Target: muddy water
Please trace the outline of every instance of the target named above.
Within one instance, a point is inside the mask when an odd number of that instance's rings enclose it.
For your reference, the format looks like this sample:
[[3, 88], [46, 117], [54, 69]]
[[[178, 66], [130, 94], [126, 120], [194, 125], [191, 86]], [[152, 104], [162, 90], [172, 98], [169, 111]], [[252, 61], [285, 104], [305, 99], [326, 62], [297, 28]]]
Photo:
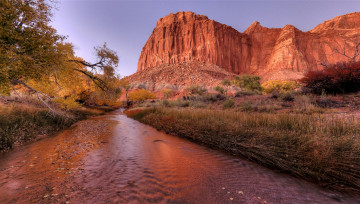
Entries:
[[309, 183], [295, 179], [289, 176], [269, 170], [258, 165], [221, 152], [197, 145], [186, 140], [159, 132], [150, 127], [128, 118], [119, 111], [80, 122], [56, 136], [42, 140], [0, 155], [0, 203], [130, 203], [360, 203], [360, 199], [324, 190]]

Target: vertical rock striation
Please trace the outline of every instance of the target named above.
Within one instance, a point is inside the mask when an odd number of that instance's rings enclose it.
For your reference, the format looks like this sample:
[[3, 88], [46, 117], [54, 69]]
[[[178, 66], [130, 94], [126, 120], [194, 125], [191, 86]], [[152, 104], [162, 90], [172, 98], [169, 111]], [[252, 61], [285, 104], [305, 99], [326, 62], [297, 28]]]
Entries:
[[344, 56], [334, 51], [346, 49], [347, 54], [352, 55], [356, 44], [360, 42], [360, 12], [353, 13], [337, 17], [321, 24], [309, 31], [303, 32], [290, 24], [282, 28], [268, 28], [261, 26], [259, 22], [254, 22], [243, 34], [231, 27], [209, 19], [205, 16], [196, 14], [192, 12], [179, 12], [160, 19], [147, 42], [143, 48], [139, 59], [137, 72], [165, 64], [176, 64], [195, 61], [213, 64], [222, 68], [229, 72], [237, 74], [252, 74], [259, 75], [265, 79], [297, 79], [309, 70], [322, 69], [320, 62], [331, 63], [349, 60]]

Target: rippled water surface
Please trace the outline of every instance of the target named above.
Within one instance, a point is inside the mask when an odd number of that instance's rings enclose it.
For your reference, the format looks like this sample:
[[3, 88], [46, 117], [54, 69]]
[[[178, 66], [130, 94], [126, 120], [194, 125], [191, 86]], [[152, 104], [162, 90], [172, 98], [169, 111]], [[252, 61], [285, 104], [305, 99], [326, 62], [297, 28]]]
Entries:
[[122, 114], [120, 110], [106, 115], [96, 117], [80, 122], [56, 136], [39, 141], [0, 155], [0, 203], [28, 203], [32, 202], [41, 203], [133, 203], [360, 203], [360, 199], [324, 190], [314, 185], [262, 167], [251, 162], [214, 150], [195, 144], [183, 139], [165, 134], [131, 119]]

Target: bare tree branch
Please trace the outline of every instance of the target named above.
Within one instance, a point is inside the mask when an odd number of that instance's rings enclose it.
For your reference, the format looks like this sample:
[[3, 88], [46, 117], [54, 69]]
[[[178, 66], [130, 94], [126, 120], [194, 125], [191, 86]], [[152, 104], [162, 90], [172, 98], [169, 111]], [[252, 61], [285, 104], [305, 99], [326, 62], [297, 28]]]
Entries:
[[344, 43], [343, 52], [341, 52], [337, 49], [333, 50], [336, 52], [334, 53], [337, 53], [346, 57], [352, 61], [352, 62], [356, 62], [356, 58], [358, 57], [359, 53], [359, 51], [360, 43], [357, 44], [355, 48], [355, 50], [353, 56], [348, 56], [350, 55], [346, 54], [346, 40], [344, 40]]
[[[97, 86], [103, 91], [106, 91], [108, 88], [106, 84], [103, 80], [98, 77], [94, 76], [94, 74], [88, 71], [80, 69], [74, 68], [72, 69], [76, 71], [82, 73], [90, 78], [95, 84]], [[69, 60], [69, 62], [73, 62], [77, 63], [81, 68], [81, 65], [91, 68], [93, 70], [97, 69], [95, 68], [99, 68], [103, 69], [104, 65], [104, 57], [101, 57], [100, 61], [96, 63], [92, 64], [87, 62], [83, 60]]]
[[78, 72], [82, 73], [90, 78], [102, 91], [105, 91], [109, 88], [105, 85], [107, 84], [101, 79], [95, 76], [90, 72], [79, 69], [74, 68], [72, 69]]
[[50, 100], [52, 100], [50, 99], [52, 98], [47, 95], [33, 88], [21, 80], [17, 79], [14, 79], [10, 82], [14, 85], [16, 85], [20, 84], [24, 86], [30, 90], [36, 93], [38, 99], [51, 111], [53, 115], [58, 115], [59, 113], [53, 109], [51, 107], [46, 101], [44, 101], [40, 95], [44, 96], [45, 97]]

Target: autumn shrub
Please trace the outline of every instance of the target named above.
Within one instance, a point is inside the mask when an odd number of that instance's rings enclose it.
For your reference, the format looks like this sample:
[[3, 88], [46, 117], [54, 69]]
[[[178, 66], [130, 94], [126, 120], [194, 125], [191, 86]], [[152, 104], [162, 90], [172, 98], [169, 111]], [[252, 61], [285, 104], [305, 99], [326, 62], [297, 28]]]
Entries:
[[301, 81], [306, 89], [309, 89], [312, 93], [317, 94], [321, 94], [324, 92], [330, 94], [342, 94], [358, 92], [360, 89], [360, 62], [354, 63], [339, 63], [319, 71], [309, 71]]
[[207, 91], [207, 89], [201, 86], [197, 85], [192, 85], [194, 86], [187, 87], [186, 89], [189, 93], [191, 95], [202, 95], [206, 93]]
[[156, 95], [153, 93], [144, 89], [139, 89], [134, 91], [129, 94], [129, 99], [132, 101], [137, 101], [141, 102], [149, 99], [156, 99]]
[[76, 100], [77, 100], [77, 97], [75, 96], [69, 96], [65, 98], [57, 98], [53, 100], [54, 102], [58, 103], [61, 107], [63, 109], [69, 110], [73, 109], [78, 108], [81, 106]]
[[168, 99], [171, 95], [173, 92], [171, 89], [166, 89], [162, 90], [165, 100], [166, 99]]
[[280, 92], [278, 93], [290, 92], [299, 87], [298, 83], [295, 81], [288, 81], [274, 80], [270, 80], [272, 81], [267, 81], [261, 85], [263, 89], [264, 92], [270, 94], [268, 93], [272, 93], [275, 91]]
[[224, 109], [226, 109], [234, 107], [235, 103], [233, 99], [229, 98], [228, 99], [224, 101], [223, 106]]

